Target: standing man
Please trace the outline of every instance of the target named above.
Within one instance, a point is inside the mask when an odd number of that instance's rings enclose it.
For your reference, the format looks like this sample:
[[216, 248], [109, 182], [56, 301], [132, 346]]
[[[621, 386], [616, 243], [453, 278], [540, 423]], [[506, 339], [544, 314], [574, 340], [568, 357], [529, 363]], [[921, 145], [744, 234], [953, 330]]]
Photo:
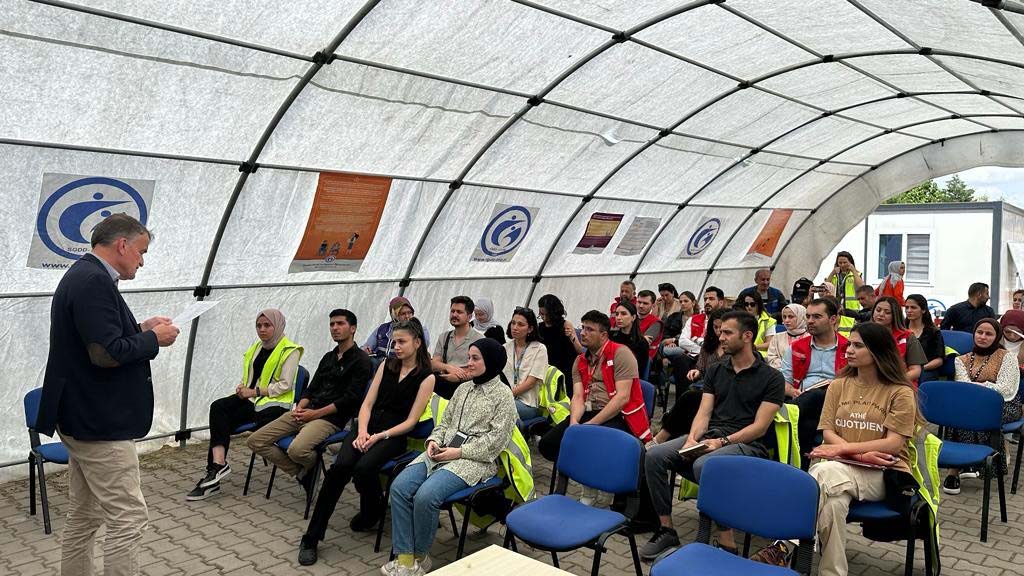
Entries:
[[997, 318], [994, 311], [987, 303], [990, 296], [989, 285], [980, 282], [971, 284], [968, 291], [968, 300], [952, 305], [946, 312], [941, 323], [941, 329], [968, 332], [973, 332], [978, 321], [984, 318]]
[[618, 306], [620, 302], [629, 302], [636, 306], [636, 286], [634, 282], [630, 280], [626, 280], [621, 283], [619, 296], [613, 299], [610, 308], [610, 317], [614, 317], [616, 307]]
[[737, 302], [742, 302], [745, 295], [756, 292], [760, 295], [764, 306], [764, 310], [770, 315], [781, 321], [780, 315], [782, 310], [788, 303], [782, 291], [774, 287], [770, 286], [772, 273], [770, 269], [763, 268], [756, 271], [754, 279], [755, 285], [744, 289], [737, 297]]
[[471, 379], [465, 368], [468, 361], [468, 351], [470, 344], [485, 336], [470, 325], [475, 306], [473, 300], [467, 296], [456, 296], [451, 299], [449, 320], [453, 329], [443, 333], [436, 343], [431, 360], [432, 369], [436, 374], [434, 392], [445, 399], [450, 399], [460, 384]]
[[173, 344], [180, 330], [167, 317], [155, 317], [139, 324], [118, 291], [118, 279], [132, 280], [143, 263], [152, 235], [138, 220], [124, 214], [113, 214], [95, 226], [91, 239], [92, 252], [75, 262], [63, 276], [53, 296], [51, 311], [50, 345], [37, 424], [40, 432], [51, 437], [56, 429], [69, 453], [69, 510], [62, 537], [61, 575], [91, 575], [96, 530], [105, 525], [104, 554], [104, 573], [108, 575], [138, 575], [138, 551], [148, 519], [147, 507], [142, 493], [138, 458], [134, 441], [150, 432], [154, 403], [150, 364], [160, 348]]

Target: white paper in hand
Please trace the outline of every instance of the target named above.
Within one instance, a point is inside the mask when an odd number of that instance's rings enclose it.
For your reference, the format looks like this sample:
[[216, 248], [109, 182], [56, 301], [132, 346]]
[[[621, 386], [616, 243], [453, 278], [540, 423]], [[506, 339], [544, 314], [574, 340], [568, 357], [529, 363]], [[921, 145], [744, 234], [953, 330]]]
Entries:
[[197, 301], [192, 303], [183, 311], [173, 318], [172, 323], [180, 329], [197, 317], [211, 309], [219, 303], [219, 301], [212, 301], [207, 300], [203, 301]]

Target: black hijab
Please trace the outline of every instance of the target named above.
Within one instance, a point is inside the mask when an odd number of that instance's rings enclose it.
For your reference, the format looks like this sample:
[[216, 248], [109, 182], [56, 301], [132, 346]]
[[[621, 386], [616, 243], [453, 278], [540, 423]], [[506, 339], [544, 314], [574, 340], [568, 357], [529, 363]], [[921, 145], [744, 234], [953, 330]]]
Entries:
[[505, 367], [507, 360], [507, 354], [503, 346], [492, 339], [486, 338], [481, 338], [472, 343], [469, 347], [476, 347], [481, 354], [485, 367], [484, 373], [472, 380], [476, 384], [482, 384], [490, 381], [501, 375]]
[[[1001, 341], [1002, 337], [1002, 329], [1000, 323], [996, 320], [992, 318], [983, 318], [977, 322], [972, 333], [972, 337], [973, 353], [977, 356], [987, 357], [993, 354], [1002, 347]], [[976, 332], [979, 326], [985, 323], [990, 324], [996, 333], [996, 337], [992, 345], [986, 348], [979, 347], [973, 337], [974, 332]]]

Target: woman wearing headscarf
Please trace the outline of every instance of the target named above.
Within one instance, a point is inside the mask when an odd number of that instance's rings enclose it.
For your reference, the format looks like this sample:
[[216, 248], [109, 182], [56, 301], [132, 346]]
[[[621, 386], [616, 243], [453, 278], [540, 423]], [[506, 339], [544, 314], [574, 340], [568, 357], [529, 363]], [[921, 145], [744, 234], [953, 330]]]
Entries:
[[903, 279], [906, 269], [905, 263], [901, 261], [893, 261], [888, 264], [888, 274], [880, 284], [876, 290], [876, 297], [890, 296], [896, 298], [900, 306], [904, 306], [904, 283]]
[[[391, 320], [380, 325], [371, 333], [363, 345], [363, 349], [374, 359], [375, 370], [385, 358], [394, 358], [392, 331], [397, 323], [407, 321], [414, 317], [415, 311], [408, 298], [402, 296], [398, 296], [390, 300], [388, 308]], [[423, 329], [423, 345], [429, 349], [429, 334], [425, 326]]]
[[428, 555], [436, 533], [441, 505], [448, 496], [491, 477], [496, 473], [495, 461], [508, 444], [517, 418], [517, 414], [511, 390], [499, 377], [507, 362], [505, 349], [495, 341], [483, 337], [469, 346], [466, 370], [473, 380], [462, 383], [455, 392], [425, 444], [425, 451], [400, 473], [392, 485], [391, 500], [393, 549], [397, 558], [381, 567], [384, 574], [422, 575], [429, 570], [430, 562]]
[[1000, 321], [1002, 328], [1002, 344], [1017, 360], [1020, 370], [1024, 373], [1024, 333], [1024, 310], [1018, 310], [1014, 309], [1006, 312], [1002, 317]]
[[494, 306], [492, 300], [488, 298], [480, 298], [475, 301], [473, 326], [478, 331], [484, 334], [485, 337], [490, 338], [502, 344], [505, 344], [505, 328], [499, 323], [494, 321]]
[[[1004, 398], [1002, 423], [1009, 423], [1021, 419], [1022, 413], [1021, 403], [1017, 396], [1020, 379], [1019, 369], [1016, 357], [1004, 348], [1000, 342], [1003, 331], [999, 322], [990, 318], [985, 318], [978, 321], [973, 331], [973, 350], [968, 353], [955, 358], [955, 379], [959, 382], [970, 382], [990, 388], [998, 392]], [[988, 433], [952, 428], [946, 429], [947, 439], [956, 442], [987, 445], [990, 440]], [[950, 469], [943, 485], [943, 491], [948, 494], [958, 494], [960, 490], [959, 469]], [[999, 467], [1004, 475], [1007, 470], [1006, 457], [1004, 442], [999, 442]]]
[[804, 335], [807, 331], [806, 308], [800, 304], [789, 304], [783, 308], [781, 313], [782, 323], [787, 329], [783, 332], [778, 332], [770, 339], [766, 355], [766, 359], [769, 365], [776, 369], [781, 370], [784, 356], [792, 340]]
[[255, 424], [257, 428], [276, 419], [289, 410], [294, 402], [294, 386], [303, 348], [285, 337], [285, 317], [278, 309], [267, 309], [260, 312], [255, 323], [258, 340], [249, 347], [243, 356], [242, 376], [232, 395], [213, 401], [209, 411], [209, 426], [211, 435], [206, 472], [192, 491], [187, 494], [186, 500], [202, 500], [220, 491], [219, 482], [231, 472], [225, 459], [233, 431], [244, 424]]

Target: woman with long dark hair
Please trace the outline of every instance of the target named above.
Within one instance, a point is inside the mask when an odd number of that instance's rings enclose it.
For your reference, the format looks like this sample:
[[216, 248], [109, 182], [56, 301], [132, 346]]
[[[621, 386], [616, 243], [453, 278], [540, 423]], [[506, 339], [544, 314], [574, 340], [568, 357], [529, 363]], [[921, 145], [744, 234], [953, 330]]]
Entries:
[[506, 331], [509, 340], [504, 345], [507, 359], [503, 372], [515, 398], [517, 412], [522, 422], [539, 415], [538, 387], [544, 382], [548, 364], [548, 355], [547, 350], [540, 340], [536, 315], [530, 308], [516, 307]]
[[834, 287], [836, 297], [840, 304], [840, 308], [856, 312], [862, 308], [856, 296], [856, 290], [865, 284], [860, 271], [856, 269], [853, 255], [846, 251], [840, 251], [837, 255], [834, 268], [826, 280]]
[[674, 285], [670, 283], [660, 283], [658, 287], [659, 296], [651, 313], [658, 317], [662, 322], [666, 322], [670, 316], [681, 311], [681, 306], [679, 302], [679, 295]]
[[386, 505], [379, 480], [380, 470], [384, 463], [404, 453], [407, 446], [407, 434], [415, 427], [433, 392], [434, 378], [421, 324], [414, 318], [396, 323], [391, 334], [394, 357], [389, 358], [378, 368], [359, 411], [357, 433], [346, 436], [334, 463], [325, 475], [307, 530], [300, 542], [299, 561], [300, 565], [311, 565], [317, 561], [317, 545], [325, 537], [327, 526], [345, 486], [352, 479], [360, 496], [360, 511], [350, 520], [350, 528], [356, 532], [373, 531], [377, 525]]
[[[1002, 423], [1010, 423], [1022, 418], [1022, 406], [1018, 396], [1020, 373], [1015, 355], [1006, 350], [1000, 342], [1003, 331], [999, 322], [990, 318], [978, 320], [973, 333], [973, 351], [955, 358], [955, 379], [959, 382], [970, 382], [990, 388], [998, 392], [1004, 398]], [[987, 445], [990, 439], [987, 433], [951, 428], [946, 431], [947, 439], [956, 442]], [[958, 494], [960, 490], [959, 470], [950, 469], [943, 484], [943, 491], [948, 494]], [[1005, 444], [1000, 440], [998, 448], [1000, 456], [998, 460], [1003, 475], [1007, 470]]]
[[[545, 294], [538, 301], [538, 312], [540, 319], [538, 327], [540, 338], [547, 350], [549, 364], [554, 366], [565, 375], [567, 380], [571, 378], [573, 365], [578, 355], [583, 353], [583, 347], [577, 335], [573, 324], [565, 318], [566, 312], [563, 304], [559, 298], [552, 294]], [[571, 395], [571, 386], [567, 386], [567, 392]]]
[[904, 305], [908, 330], [919, 340], [928, 361], [922, 367], [922, 371], [935, 371], [942, 367], [945, 356], [945, 344], [940, 330], [935, 326], [925, 298], [922, 294], [911, 294], [906, 297]]
[[768, 349], [771, 340], [775, 334], [774, 330], [776, 325], [775, 319], [768, 314], [765, 309], [763, 300], [757, 290], [744, 293], [742, 298], [736, 302], [735, 309], [744, 311], [752, 315], [757, 322], [758, 330], [754, 340], [754, 344], [755, 350], [764, 356]]
[[637, 309], [631, 302], [623, 301], [617, 304], [613, 321], [613, 327], [609, 334], [609, 339], [614, 342], [625, 345], [630, 348], [637, 361], [638, 371], [641, 377], [645, 374], [649, 361], [648, 351], [649, 345], [639, 329], [639, 323]]
[[[808, 471], [819, 485], [817, 531], [821, 555], [818, 572], [824, 576], [840, 576], [849, 573], [846, 554], [847, 516], [851, 501], [886, 501], [886, 483], [883, 468], [894, 471], [903, 481], [896, 483], [917, 486], [912, 476], [908, 441], [922, 422], [918, 412], [916, 394], [907, 377], [902, 361], [889, 331], [877, 324], [863, 323], [852, 328], [846, 353], [847, 365], [828, 387], [818, 428], [823, 434], [824, 443], [813, 449], [808, 455], [815, 460]], [[782, 564], [787, 554], [787, 543], [776, 543], [758, 552], [753, 559], [772, 564]]]
[[920, 342], [907, 327], [902, 308], [894, 297], [886, 296], [878, 299], [872, 310], [872, 322], [888, 329], [906, 366], [907, 377], [915, 387], [920, 377], [923, 365], [928, 361]]

